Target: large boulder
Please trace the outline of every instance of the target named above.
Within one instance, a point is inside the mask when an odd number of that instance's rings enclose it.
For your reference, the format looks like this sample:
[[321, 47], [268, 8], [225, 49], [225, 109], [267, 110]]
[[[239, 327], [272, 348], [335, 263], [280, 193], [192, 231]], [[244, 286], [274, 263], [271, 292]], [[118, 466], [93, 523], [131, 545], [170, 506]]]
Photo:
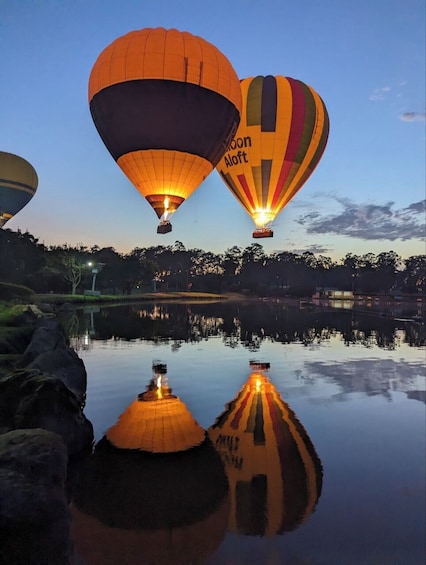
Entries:
[[21, 358], [16, 364], [16, 368], [38, 369], [40, 372], [50, 374], [61, 379], [66, 386], [76, 395], [81, 405], [85, 402], [87, 383], [87, 373], [83, 362], [78, 356], [73, 348], [69, 346], [69, 341], [64, 331], [63, 327], [57, 320], [49, 318], [44, 318], [38, 322], [32, 337], [31, 341], [25, 350]]
[[36, 369], [43, 373], [47, 373], [59, 378], [75, 395], [82, 406], [85, 402], [87, 385], [87, 373], [83, 362], [72, 347], [68, 347], [56, 349], [42, 353], [35, 358], [27, 367], [28, 370]]
[[94, 437], [92, 424], [83, 414], [80, 401], [58, 377], [33, 369], [22, 369], [0, 378], [0, 427], [5, 429], [42, 428], [59, 434], [67, 446], [68, 454], [72, 457], [91, 449]]
[[74, 562], [73, 547], [70, 536], [70, 515], [64, 487], [66, 478], [67, 456], [66, 448], [62, 440], [57, 434], [41, 429], [11, 431], [0, 436], [0, 563], [18, 565], [63, 565]]
[[25, 350], [18, 365], [20, 368], [25, 367], [34, 361], [41, 354], [58, 349], [63, 349], [69, 347], [69, 342], [62, 327], [56, 319], [48, 318], [42, 318], [39, 321], [33, 334], [31, 342]]

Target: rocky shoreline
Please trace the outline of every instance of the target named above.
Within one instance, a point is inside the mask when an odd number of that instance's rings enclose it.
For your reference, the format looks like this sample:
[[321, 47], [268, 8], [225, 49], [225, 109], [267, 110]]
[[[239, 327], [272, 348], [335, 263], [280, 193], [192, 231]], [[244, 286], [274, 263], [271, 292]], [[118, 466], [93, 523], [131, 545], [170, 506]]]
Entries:
[[73, 473], [79, 462], [92, 451], [94, 439], [92, 423], [83, 414], [87, 382], [87, 374], [83, 363], [70, 344], [62, 328], [52, 312], [44, 312], [33, 306], [28, 308], [23, 323], [32, 325], [33, 330], [29, 344], [7, 372], [0, 373], [0, 565], [63, 565], [80, 563], [75, 553], [70, 534], [70, 517], [68, 492]]

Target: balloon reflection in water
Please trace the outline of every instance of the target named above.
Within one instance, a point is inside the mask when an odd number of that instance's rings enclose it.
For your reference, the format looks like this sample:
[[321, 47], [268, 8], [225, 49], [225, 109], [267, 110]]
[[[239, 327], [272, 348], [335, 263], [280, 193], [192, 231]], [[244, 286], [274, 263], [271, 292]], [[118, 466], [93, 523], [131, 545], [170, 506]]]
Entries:
[[73, 536], [78, 553], [89, 564], [190, 563], [205, 559], [215, 551], [225, 535], [229, 510], [228, 485], [222, 461], [205, 432], [192, 418], [183, 403], [171, 393], [171, 389], [165, 384], [164, 365], [155, 365], [154, 377], [144, 393], [130, 406], [96, 446], [94, 453], [83, 470], [75, 490], [74, 499], [71, 505]]
[[208, 432], [224, 463], [230, 486], [231, 508], [228, 527], [232, 532], [247, 535], [271, 536], [295, 529], [308, 518], [313, 511], [321, 494], [322, 482], [322, 466], [311, 440], [291, 409], [283, 400], [263, 370], [265, 366], [253, 364], [250, 376], [234, 400], [228, 404], [225, 410]]

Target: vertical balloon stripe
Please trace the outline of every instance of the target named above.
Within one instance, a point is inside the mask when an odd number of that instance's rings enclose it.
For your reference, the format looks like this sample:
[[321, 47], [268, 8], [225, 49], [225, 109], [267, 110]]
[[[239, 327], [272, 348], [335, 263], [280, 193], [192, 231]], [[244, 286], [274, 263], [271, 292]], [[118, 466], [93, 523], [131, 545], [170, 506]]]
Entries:
[[240, 420], [244, 411], [245, 408], [252, 393], [248, 392], [242, 401], [240, 406], [236, 412], [234, 417], [231, 422], [230, 425], [232, 429], [238, 429]]
[[258, 392], [254, 394], [251, 402], [249, 416], [247, 422], [246, 427], [244, 431], [247, 433], [253, 433], [253, 441], [255, 445], [264, 445], [265, 443], [264, 423], [263, 410], [262, 395]]
[[222, 428], [227, 421], [230, 415], [233, 411], [245, 392], [244, 389], [241, 389], [236, 398], [232, 401], [226, 406], [226, 411], [222, 414], [220, 416], [212, 427], [212, 429], [218, 428]]
[[292, 166], [292, 163], [288, 161], [283, 161], [282, 166], [274, 193], [271, 206], [273, 209], [277, 208], [277, 204], [279, 200], [279, 198], [283, 196], [281, 193], [284, 182]]
[[262, 190], [261, 199], [262, 207], [267, 207], [269, 188], [271, 174], [272, 166], [272, 160], [261, 160], [262, 178]]
[[291, 165], [297, 155], [305, 124], [305, 93], [301, 82], [288, 77], [288, 83], [290, 84], [292, 95], [292, 113], [290, 131], [286, 150], [283, 162], [282, 167], [272, 200], [272, 207], [274, 208], [282, 195], [283, 185], [287, 178], [288, 174], [291, 169]]
[[305, 149], [305, 154], [301, 164], [297, 163], [289, 173], [287, 173], [287, 177], [281, 191], [281, 199], [276, 205], [281, 208], [285, 206], [305, 183], [312, 173], [319, 161], [325, 149], [327, 143], [329, 130], [329, 118], [324, 103], [317, 93], [309, 87], [305, 87], [309, 89], [309, 99], [313, 101], [315, 113], [311, 118], [313, 125], [310, 142]]
[[235, 196], [240, 200], [240, 198], [238, 194], [238, 189], [236, 185], [233, 180], [232, 176], [228, 173], [225, 173], [220, 170], [219, 173], [221, 177], [222, 177], [224, 181], [229, 187]]
[[263, 78], [263, 84], [261, 106], [261, 132], [273, 132], [276, 130], [277, 104], [277, 85], [275, 77], [269, 75]]
[[263, 77], [259, 76], [253, 79], [249, 84], [247, 93], [246, 112], [246, 126], [255, 126], [261, 124], [262, 100], [262, 93]]
[[301, 518], [304, 516], [308, 497], [306, 479], [306, 471], [294, 436], [290, 427], [291, 416], [295, 416], [283, 402], [278, 402], [270, 392], [266, 394], [275, 436], [277, 437], [277, 445], [279, 453], [281, 477], [284, 490], [284, 503], [286, 511], [282, 516], [282, 520], [280, 532], [292, 530], [301, 522]]
[[321, 98], [317, 95], [317, 113], [316, 117], [314, 135], [317, 136], [320, 131], [321, 133], [320, 139], [316, 150], [309, 165], [309, 168], [312, 172], [321, 158], [326, 146], [328, 140], [329, 130], [329, 117], [325, 105]]
[[314, 129], [316, 123], [317, 111], [316, 104], [312, 94], [308, 86], [301, 83], [299, 83], [303, 91], [304, 95], [305, 118], [304, 120], [303, 129], [298, 148], [294, 158], [294, 162], [300, 165], [308, 151], [308, 149], [312, 141]]
[[250, 189], [247, 182], [245, 175], [241, 174], [242, 175], [237, 175], [237, 177], [243, 190], [246, 197], [252, 209], [253, 211], [255, 207], [253, 198], [250, 192]]
[[262, 171], [260, 166], [253, 166], [251, 170], [252, 170], [252, 175], [255, 191], [256, 203], [257, 207], [261, 201], [262, 197]]
[[251, 402], [249, 408], [249, 413], [244, 431], [246, 433], [250, 433], [254, 432], [256, 423], [255, 420], [256, 420], [257, 400], [257, 398], [258, 394], [254, 394], [251, 399]]
[[264, 475], [256, 475], [249, 481], [237, 481], [235, 490], [236, 521], [238, 533], [256, 536], [265, 534], [267, 522], [267, 477]]
[[260, 393], [256, 393], [256, 414], [255, 418], [254, 439], [254, 445], [265, 445], [264, 417], [263, 414], [263, 405], [262, 396]]
[[288, 81], [291, 87], [293, 103], [291, 126], [286, 153], [284, 158], [285, 160], [294, 161], [298, 150], [305, 122], [305, 93], [301, 82], [288, 77]]
[[307, 455], [305, 459], [309, 460], [309, 465], [305, 464], [308, 475], [313, 474], [316, 475], [312, 481], [315, 486], [315, 490], [316, 500], [320, 497], [322, 489], [322, 482], [323, 470], [321, 460], [320, 460], [313, 444], [305, 429], [293, 412], [294, 417], [292, 422], [300, 437], [303, 442], [303, 446]]

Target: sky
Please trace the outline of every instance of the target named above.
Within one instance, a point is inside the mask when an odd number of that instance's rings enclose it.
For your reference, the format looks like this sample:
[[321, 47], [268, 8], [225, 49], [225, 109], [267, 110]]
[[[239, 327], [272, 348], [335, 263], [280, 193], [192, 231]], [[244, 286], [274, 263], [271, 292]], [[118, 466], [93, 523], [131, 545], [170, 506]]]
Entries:
[[[425, 169], [426, 139], [425, 116], [425, 0], [297, 0], [150, 0], [0, 0], [0, 150], [17, 154], [32, 163], [40, 179], [35, 197], [4, 227], [29, 232], [46, 245], [77, 245], [111, 247], [124, 254], [137, 247], [167, 246], [179, 241], [187, 248], [222, 253], [234, 245], [243, 249], [259, 242], [266, 253], [309, 251], [339, 260], [348, 253], [363, 254], [394, 251], [404, 258], [425, 253]], [[324, 100], [330, 119], [330, 135], [323, 157], [311, 177], [273, 222], [274, 238], [253, 240], [254, 223], [214, 170], [172, 217], [173, 231], [163, 236], [156, 233], [158, 217], [116, 164], [99, 137], [90, 114], [87, 91], [91, 69], [101, 51], [119, 36], [146, 27], [176, 28], [202, 37], [222, 51], [232, 64], [239, 78], [260, 75], [282, 75], [298, 79], [312, 86]]]

